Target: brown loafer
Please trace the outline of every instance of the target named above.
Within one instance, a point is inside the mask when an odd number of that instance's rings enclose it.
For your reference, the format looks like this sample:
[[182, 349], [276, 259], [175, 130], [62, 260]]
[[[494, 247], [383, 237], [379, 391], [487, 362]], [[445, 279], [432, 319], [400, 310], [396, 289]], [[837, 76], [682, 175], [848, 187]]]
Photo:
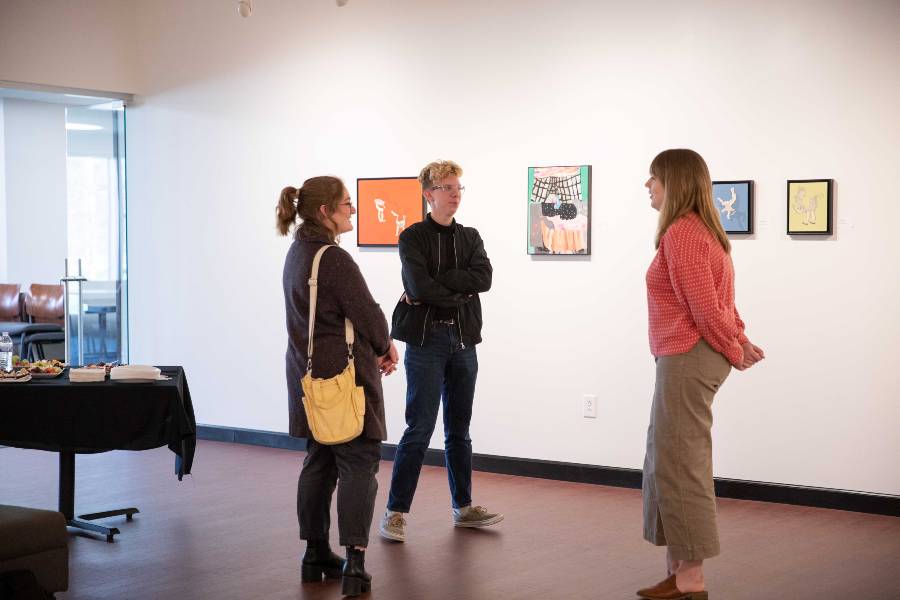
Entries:
[[679, 590], [676, 585], [676, 578], [674, 574], [654, 586], [638, 590], [636, 595], [648, 600], [708, 600], [708, 594], [706, 591], [692, 592], [683, 592]]

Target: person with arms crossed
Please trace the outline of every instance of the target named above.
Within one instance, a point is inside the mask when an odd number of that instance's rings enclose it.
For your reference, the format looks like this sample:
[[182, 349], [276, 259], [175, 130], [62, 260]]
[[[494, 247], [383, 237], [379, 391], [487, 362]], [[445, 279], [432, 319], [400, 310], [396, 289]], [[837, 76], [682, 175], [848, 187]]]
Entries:
[[471, 493], [472, 469], [472, 444], [469, 432], [478, 366], [476, 345], [481, 342], [482, 315], [479, 294], [489, 290], [492, 282], [492, 267], [477, 229], [458, 224], [454, 218], [460, 204], [464, 188], [460, 183], [462, 168], [453, 161], [434, 161], [425, 166], [419, 175], [424, 197], [431, 210], [424, 221], [414, 224], [401, 233], [399, 243], [404, 292], [393, 314], [391, 336], [407, 343], [404, 363], [407, 379], [406, 414], [407, 427], [397, 448], [387, 506], [379, 531], [387, 539], [404, 542], [406, 534], [406, 515], [410, 510], [427, 448], [435, 426], [439, 407], [443, 406], [445, 453], [451, 497], [453, 524], [459, 527], [483, 527], [501, 522], [503, 515], [472, 504]]

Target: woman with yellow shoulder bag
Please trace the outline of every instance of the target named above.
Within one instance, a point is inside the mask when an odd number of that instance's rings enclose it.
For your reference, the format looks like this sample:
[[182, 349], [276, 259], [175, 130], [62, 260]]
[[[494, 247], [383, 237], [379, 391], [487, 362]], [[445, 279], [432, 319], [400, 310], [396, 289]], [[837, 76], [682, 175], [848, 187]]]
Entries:
[[[288, 340], [286, 372], [289, 395], [290, 435], [308, 439], [307, 454], [298, 480], [297, 508], [301, 539], [308, 541], [301, 565], [302, 582], [342, 579], [342, 591], [345, 596], [356, 596], [369, 590], [372, 581], [363, 564], [373, 514], [382, 441], [386, 439], [383, 395], [381, 377], [395, 371], [398, 358], [384, 314], [372, 296], [359, 269], [349, 253], [337, 246], [340, 234], [353, 230], [351, 216], [356, 212], [342, 180], [325, 175], [306, 180], [300, 188], [286, 187], [281, 193], [276, 211], [278, 231], [283, 235], [293, 232], [294, 240], [287, 254], [283, 274]], [[335, 486], [340, 544], [348, 549], [346, 561], [331, 551], [329, 544], [330, 505]]]

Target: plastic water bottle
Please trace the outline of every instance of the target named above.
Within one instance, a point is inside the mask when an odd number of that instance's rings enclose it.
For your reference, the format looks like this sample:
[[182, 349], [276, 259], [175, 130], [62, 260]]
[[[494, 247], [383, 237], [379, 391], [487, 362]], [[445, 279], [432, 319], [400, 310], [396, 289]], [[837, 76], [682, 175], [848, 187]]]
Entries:
[[8, 332], [3, 332], [0, 338], [0, 370], [7, 372], [13, 371], [13, 342]]

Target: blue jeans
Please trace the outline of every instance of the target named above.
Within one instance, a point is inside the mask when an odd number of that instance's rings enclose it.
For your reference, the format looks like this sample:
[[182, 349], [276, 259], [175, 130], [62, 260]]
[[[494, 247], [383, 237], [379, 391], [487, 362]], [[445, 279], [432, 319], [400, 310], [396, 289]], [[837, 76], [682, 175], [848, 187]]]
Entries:
[[471, 505], [472, 446], [469, 431], [478, 366], [475, 346], [460, 348], [458, 325], [435, 325], [429, 334], [423, 346], [407, 345], [404, 362], [407, 378], [406, 419], [407, 427], [398, 446], [394, 461], [390, 492], [387, 507], [391, 511], [409, 512], [426, 452], [435, 426], [439, 407], [442, 402], [445, 445], [445, 459], [453, 508]]

